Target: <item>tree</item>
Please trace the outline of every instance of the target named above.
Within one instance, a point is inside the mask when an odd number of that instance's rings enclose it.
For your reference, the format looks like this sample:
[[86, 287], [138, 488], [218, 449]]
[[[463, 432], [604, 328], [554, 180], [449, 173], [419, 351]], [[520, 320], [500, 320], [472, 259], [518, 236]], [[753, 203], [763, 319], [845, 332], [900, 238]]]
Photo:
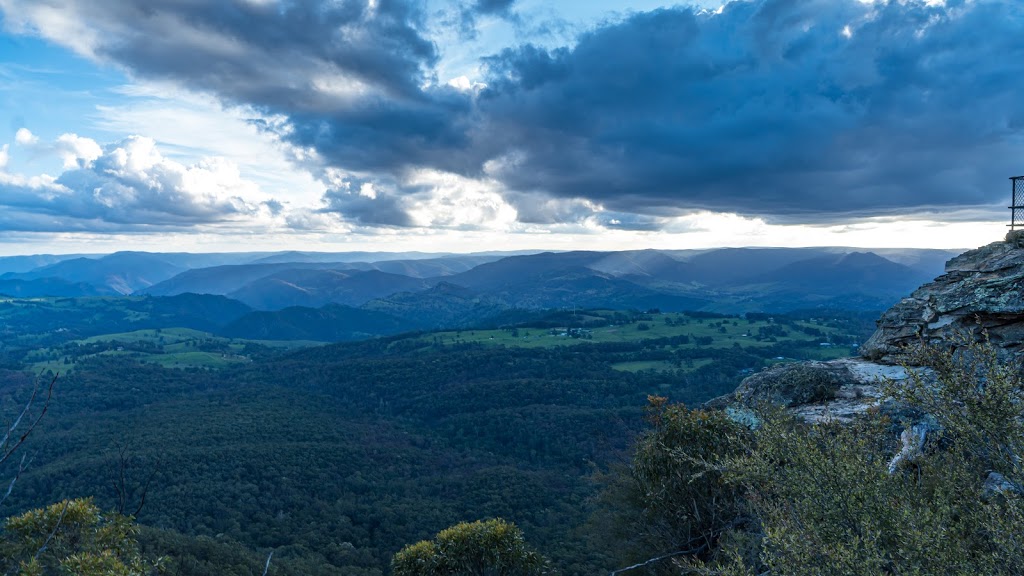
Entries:
[[548, 573], [547, 561], [527, 545], [521, 530], [513, 524], [499, 518], [490, 520], [456, 524], [438, 533], [434, 540], [420, 542], [407, 546], [395, 555], [392, 561], [393, 576], [539, 576]]
[[[711, 558], [721, 535], [743, 521], [741, 488], [725, 481], [724, 460], [743, 453], [749, 443], [749, 432], [721, 412], [689, 409], [681, 404], [668, 404], [666, 398], [650, 396], [647, 419], [653, 427], [637, 441], [628, 480], [617, 489], [626, 491], [622, 499], [631, 504], [617, 518], [618, 530], [614, 535], [625, 563], [653, 557], [665, 559], [686, 554], [699, 558]], [[652, 562], [650, 570], [672, 572], [672, 564]]]
[[0, 545], [0, 567], [4, 574], [16, 573], [26, 576], [72, 575], [81, 576], [141, 576], [157, 573], [160, 562], [153, 564], [143, 561], [136, 542], [137, 530], [132, 518], [111, 512], [103, 514], [89, 498], [68, 500], [6, 519]]

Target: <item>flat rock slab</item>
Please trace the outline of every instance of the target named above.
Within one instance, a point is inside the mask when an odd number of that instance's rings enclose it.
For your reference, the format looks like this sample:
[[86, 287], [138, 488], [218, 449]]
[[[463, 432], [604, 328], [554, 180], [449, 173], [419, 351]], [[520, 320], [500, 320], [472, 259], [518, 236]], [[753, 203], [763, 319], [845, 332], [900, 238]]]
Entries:
[[[776, 365], [744, 379], [734, 394], [718, 397], [705, 404], [706, 408], [725, 409], [736, 419], [749, 424], [757, 421], [752, 409], [765, 403], [787, 406], [795, 414], [810, 422], [848, 421], [879, 405], [882, 394], [882, 384], [888, 380], [897, 384], [912, 377], [907, 368], [877, 363], [861, 358], [847, 358], [825, 362], [804, 362]], [[926, 369], [910, 369], [926, 378], [931, 375]]]

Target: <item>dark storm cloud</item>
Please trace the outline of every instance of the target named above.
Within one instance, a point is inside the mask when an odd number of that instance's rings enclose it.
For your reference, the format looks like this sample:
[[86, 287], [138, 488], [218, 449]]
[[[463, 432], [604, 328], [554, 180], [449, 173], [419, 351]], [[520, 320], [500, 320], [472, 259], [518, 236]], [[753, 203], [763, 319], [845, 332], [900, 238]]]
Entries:
[[930, 207], [986, 204], [1002, 198], [1004, 177], [1024, 164], [1024, 42], [1024, 14], [1010, 2], [949, 3], [945, 8], [910, 2], [872, 6], [850, 1], [769, 0], [728, 4], [720, 15], [700, 15], [681, 9], [654, 11], [585, 35], [574, 48], [548, 51], [525, 45], [490, 58], [490, 87], [479, 104], [488, 125], [481, 133], [517, 153], [497, 176], [513, 189], [542, 190], [558, 196], [590, 198], [616, 210], [668, 214], [700, 207], [800, 221], [875, 215]]
[[469, 135], [473, 127], [470, 123], [470, 100], [466, 95], [446, 86], [432, 89], [422, 100], [413, 102], [374, 98], [351, 103], [348, 107], [325, 113], [290, 112], [287, 132], [282, 135], [295, 145], [314, 148], [333, 166], [347, 170], [392, 172], [418, 166], [431, 166], [457, 171], [467, 170], [479, 162], [479, 154], [474, 151]]
[[477, 0], [473, 5], [474, 10], [482, 14], [507, 14], [515, 3], [515, 0]]
[[[433, 168], [499, 180], [513, 201], [527, 196], [552, 200], [520, 211], [524, 222], [543, 222], [582, 217], [597, 203], [625, 227], [654, 227], [664, 216], [702, 209], [757, 215], [780, 221], [825, 222], [855, 217], [984, 206], [1003, 200], [1006, 176], [1024, 169], [1024, 13], [1016, 0], [950, 0], [938, 7], [916, 0], [862, 3], [857, 0], [758, 0], [730, 3], [718, 14], [680, 7], [639, 14], [585, 32], [572, 47], [549, 49], [527, 44], [510, 48], [485, 59], [488, 88], [478, 95], [444, 87], [431, 75], [440, 55], [425, 34], [424, 12], [416, 2], [401, 0], [306, 2], [115, 0], [100, 3], [77, 0], [0, 0], [8, 21], [27, 20], [45, 29], [45, 8], [55, 7], [97, 30], [92, 49], [146, 77], [172, 79], [288, 119], [265, 127], [295, 145], [316, 149], [322, 165], [398, 183], [411, 168]], [[325, 206], [360, 222], [411, 226], [404, 198], [419, 192], [394, 186], [374, 196], [335, 190], [325, 195]], [[511, 1], [475, 0], [473, 14], [509, 12]]]
[[112, 35], [109, 41], [101, 40], [97, 51], [146, 75], [186, 80], [191, 86], [215, 91], [234, 100], [290, 110], [322, 110], [336, 106], [317, 81], [335, 74], [351, 83], [359, 83], [398, 99], [423, 99], [419, 87], [437, 57], [434, 45], [417, 31], [423, 17], [415, 2], [400, 0], [344, 0], [333, 2], [297, 0], [287, 2], [134, 0], [108, 0], [83, 4], [72, 0], [32, 0], [64, 9], [71, 7], [99, 29]]
[[324, 212], [333, 212], [341, 214], [354, 223], [395, 227], [410, 227], [414, 225], [404, 204], [405, 197], [424, 191], [422, 188], [405, 188], [389, 180], [358, 178], [351, 177], [347, 179], [342, 185], [334, 187], [324, 195]]

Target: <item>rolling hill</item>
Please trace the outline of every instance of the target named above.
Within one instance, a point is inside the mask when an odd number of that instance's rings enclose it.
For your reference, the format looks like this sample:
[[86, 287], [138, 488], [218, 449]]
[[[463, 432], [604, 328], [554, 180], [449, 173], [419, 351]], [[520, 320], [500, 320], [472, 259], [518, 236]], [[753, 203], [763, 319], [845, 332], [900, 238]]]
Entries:
[[[500, 310], [593, 307], [708, 311], [738, 313], [750, 311], [779, 312], [796, 309], [830, 307], [863, 310], [883, 309], [916, 285], [939, 274], [951, 251], [890, 249], [868, 252], [839, 248], [728, 248], [698, 251], [658, 250], [549, 252], [511, 255], [491, 254], [439, 255], [420, 253], [255, 253], [194, 255], [121, 252], [98, 258], [72, 258], [24, 272], [9, 272], [0, 277], [0, 292], [18, 296], [74, 296], [127, 294], [174, 295], [187, 293], [229, 295], [257, 309], [276, 310], [295, 306], [314, 307], [337, 303], [400, 315], [423, 326], [464, 325]], [[249, 262], [207, 266], [203, 264], [222, 261]], [[442, 282], [451, 285], [433, 292], [430, 288]], [[367, 257], [383, 259], [376, 261], [359, 261]]]
[[26, 272], [4, 274], [0, 279], [19, 280], [33, 280], [56, 278], [72, 283], [90, 284], [103, 293], [109, 293], [126, 295], [161, 282], [184, 271], [183, 267], [167, 262], [161, 255], [141, 252], [119, 252], [97, 258], [80, 257], [62, 261]]
[[333, 342], [362, 339], [408, 331], [416, 328], [399, 318], [380, 312], [332, 304], [320, 308], [294, 307], [272, 312], [263, 311], [250, 313], [228, 324], [217, 331], [221, 336], [265, 340], [307, 340]]
[[318, 307], [333, 303], [354, 306], [359, 306], [370, 300], [402, 291], [415, 291], [427, 289], [431, 283], [417, 278], [375, 270], [361, 271], [343, 270], [289, 269], [256, 280], [227, 295], [258, 310], [277, 310], [293, 306]]
[[142, 289], [138, 293], [159, 296], [163, 296], [187, 293], [199, 293], [225, 295], [241, 289], [249, 283], [282, 271], [300, 268], [324, 268], [338, 266], [337, 264], [267, 263], [257, 264], [238, 264], [207, 267], [188, 270], [157, 284]]

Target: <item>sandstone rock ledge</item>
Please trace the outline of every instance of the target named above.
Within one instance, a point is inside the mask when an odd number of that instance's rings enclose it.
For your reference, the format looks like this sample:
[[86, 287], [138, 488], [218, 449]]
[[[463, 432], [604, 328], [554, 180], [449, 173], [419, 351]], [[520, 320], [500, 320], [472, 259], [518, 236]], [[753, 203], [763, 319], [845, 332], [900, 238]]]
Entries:
[[[861, 357], [824, 362], [804, 362], [772, 366], [743, 380], [734, 394], [712, 399], [704, 406], [726, 410], [738, 420], [756, 424], [756, 417], [751, 409], [761, 403], [770, 402], [784, 406], [810, 422], [830, 420], [848, 421], [880, 403], [882, 381], [891, 380], [897, 383], [911, 377], [901, 364], [906, 347], [922, 344], [949, 343], [954, 335], [967, 334], [979, 339], [984, 332], [1007, 360], [1024, 360], [1024, 231], [1008, 234], [1006, 239], [960, 255], [947, 262], [944, 274], [919, 288], [884, 313], [877, 322], [878, 328], [861, 349]], [[932, 377], [926, 368], [910, 367], [925, 379]]]
[[763, 403], [768, 402], [784, 406], [809, 422], [836, 421], [848, 421], [880, 403], [882, 383], [888, 380], [898, 383], [907, 380], [910, 376], [904, 367], [876, 363], [860, 358], [848, 358], [825, 362], [805, 362], [775, 365], [743, 380], [734, 394], [719, 397], [704, 404], [707, 408], [727, 410], [738, 420], [754, 423], [756, 419], [752, 409]]
[[931, 343], [947, 340], [956, 333], [979, 333], [984, 328], [993, 344], [1000, 347], [1007, 356], [1020, 358], [1024, 353], [1024, 252], [1020, 234], [1014, 233], [1006, 239], [960, 255], [947, 262], [944, 274], [932, 282], [922, 286], [883, 314], [878, 323], [878, 329], [860, 350], [863, 357], [886, 364], [897, 363], [899, 354], [904, 347], [922, 342]]

